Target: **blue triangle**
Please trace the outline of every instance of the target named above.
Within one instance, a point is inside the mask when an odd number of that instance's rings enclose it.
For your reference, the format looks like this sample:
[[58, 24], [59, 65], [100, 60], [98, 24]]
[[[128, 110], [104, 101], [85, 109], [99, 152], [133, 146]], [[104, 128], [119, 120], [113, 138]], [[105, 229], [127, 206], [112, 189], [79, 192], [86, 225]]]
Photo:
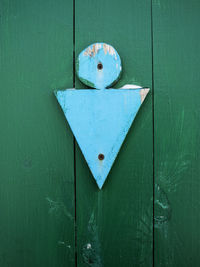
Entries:
[[[57, 99], [62, 109], [80, 148], [96, 181], [99, 188], [101, 189], [105, 181], [122, 144], [133, 121], [141, 105], [149, 90], [150, 89], [106, 89], [102, 90], [92, 89], [85, 90], [85, 89], [78, 90], [74, 89], [67, 89], [64, 91], [57, 91], [56, 94]], [[99, 158], [100, 153], [105, 157], [103, 159]]]

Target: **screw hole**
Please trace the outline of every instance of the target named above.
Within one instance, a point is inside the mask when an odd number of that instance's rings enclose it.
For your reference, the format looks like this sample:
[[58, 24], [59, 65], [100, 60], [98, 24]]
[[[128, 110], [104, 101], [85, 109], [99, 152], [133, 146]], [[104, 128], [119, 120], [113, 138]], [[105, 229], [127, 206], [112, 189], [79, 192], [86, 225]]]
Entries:
[[98, 157], [99, 160], [103, 160], [105, 158], [103, 154], [99, 154]]
[[102, 63], [98, 63], [97, 68], [98, 70], [102, 70], [103, 68], [103, 67]]

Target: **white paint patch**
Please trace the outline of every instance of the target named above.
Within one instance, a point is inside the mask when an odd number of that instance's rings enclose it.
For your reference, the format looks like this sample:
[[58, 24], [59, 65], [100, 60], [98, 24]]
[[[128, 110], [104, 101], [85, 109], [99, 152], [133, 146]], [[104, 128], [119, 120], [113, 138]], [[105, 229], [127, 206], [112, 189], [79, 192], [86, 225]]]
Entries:
[[86, 247], [88, 248], [86, 249], [91, 249], [91, 244], [89, 242]]
[[92, 44], [94, 45], [90, 46], [85, 50], [84, 55], [87, 56], [93, 57], [97, 54], [100, 49], [101, 49], [102, 45], [101, 43], [95, 43], [97, 44]]
[[141, 89], [140, 93], [141, 99], [141, 103], [143, 102], [150, 89], [148, 88], [144, 88], [138, 85], [131, 84], [127, 84], [122, 87], [118, 89]]
[[118, 89], [141, 89], [142, 87], [138, 85], [131, 84], [127, 84], [122, 87]]
[[143, 102], [150, 89], [148, 88], [144, 89], [143, 88], [140, 92], [141, 98], [141, 104]]
[[117, 60], [117, 58], [115, 50], [112, 46], [109, 45], [104, 43], [103, 45], [104, 53], [107, 54], [107, 52], [111, 55], [115, 57], [115, 60]]

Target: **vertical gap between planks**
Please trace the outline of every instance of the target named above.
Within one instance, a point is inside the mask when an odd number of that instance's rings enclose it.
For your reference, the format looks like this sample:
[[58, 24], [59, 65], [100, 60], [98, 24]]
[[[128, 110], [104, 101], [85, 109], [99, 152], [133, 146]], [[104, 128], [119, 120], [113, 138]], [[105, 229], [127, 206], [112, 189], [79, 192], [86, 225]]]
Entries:
[[74, 235], [75, 251], [75, 267], [77, 267], [77, 222], [76, 205], [76, 142], [74, 136], [73, 138], [73, 142], [74, 158], [74, 204], [75, 208], [74, 215]]
[[154, 102], [155, 104], [154, 97], [154, 48], [153, 43], [154, 45], [153, 27], [153, 0], [151, 0], [151, 45], [152, 63], [152, 114], [153, 138], [152, 142], [153, 140], [153, 211], [152, 226], [153, 224], [152, 232], [153, 238], [152, 243], [152, 264], [154, 267], [155, 263], [155, 251], [154, 253], [155, 247], [155, 241], [154, 224], [155, 210], [154, 206], [155, 200], [155, 136], [154, 138], [155, 131], [154, 112]]
[[[74, 160], [74, 208], [75, 206], [74, 213], [74, 233], [75, 251], [75, 267], [77, 267], [77, 211], [76, 207], [77, 203], [76, 192], [76, 144], [75, 137], [73, 137], [73, 142]], [[75, 88], [75, 0], [73, 0], [73, 88]]]

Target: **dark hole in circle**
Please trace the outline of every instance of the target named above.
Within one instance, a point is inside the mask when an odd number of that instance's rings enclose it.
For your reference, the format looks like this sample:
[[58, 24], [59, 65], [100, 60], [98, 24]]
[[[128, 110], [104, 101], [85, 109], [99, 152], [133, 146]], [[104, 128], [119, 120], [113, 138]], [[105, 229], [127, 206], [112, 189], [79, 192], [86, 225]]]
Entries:
[[104, 159], [104, 155], [103, 154], [99, 154], [98, 157], [99, 160], [103, 160]]
[[102, 70], [103, 68], [103, 64], [102, 63], [98, 63], [97, 68], [98, 70]]

